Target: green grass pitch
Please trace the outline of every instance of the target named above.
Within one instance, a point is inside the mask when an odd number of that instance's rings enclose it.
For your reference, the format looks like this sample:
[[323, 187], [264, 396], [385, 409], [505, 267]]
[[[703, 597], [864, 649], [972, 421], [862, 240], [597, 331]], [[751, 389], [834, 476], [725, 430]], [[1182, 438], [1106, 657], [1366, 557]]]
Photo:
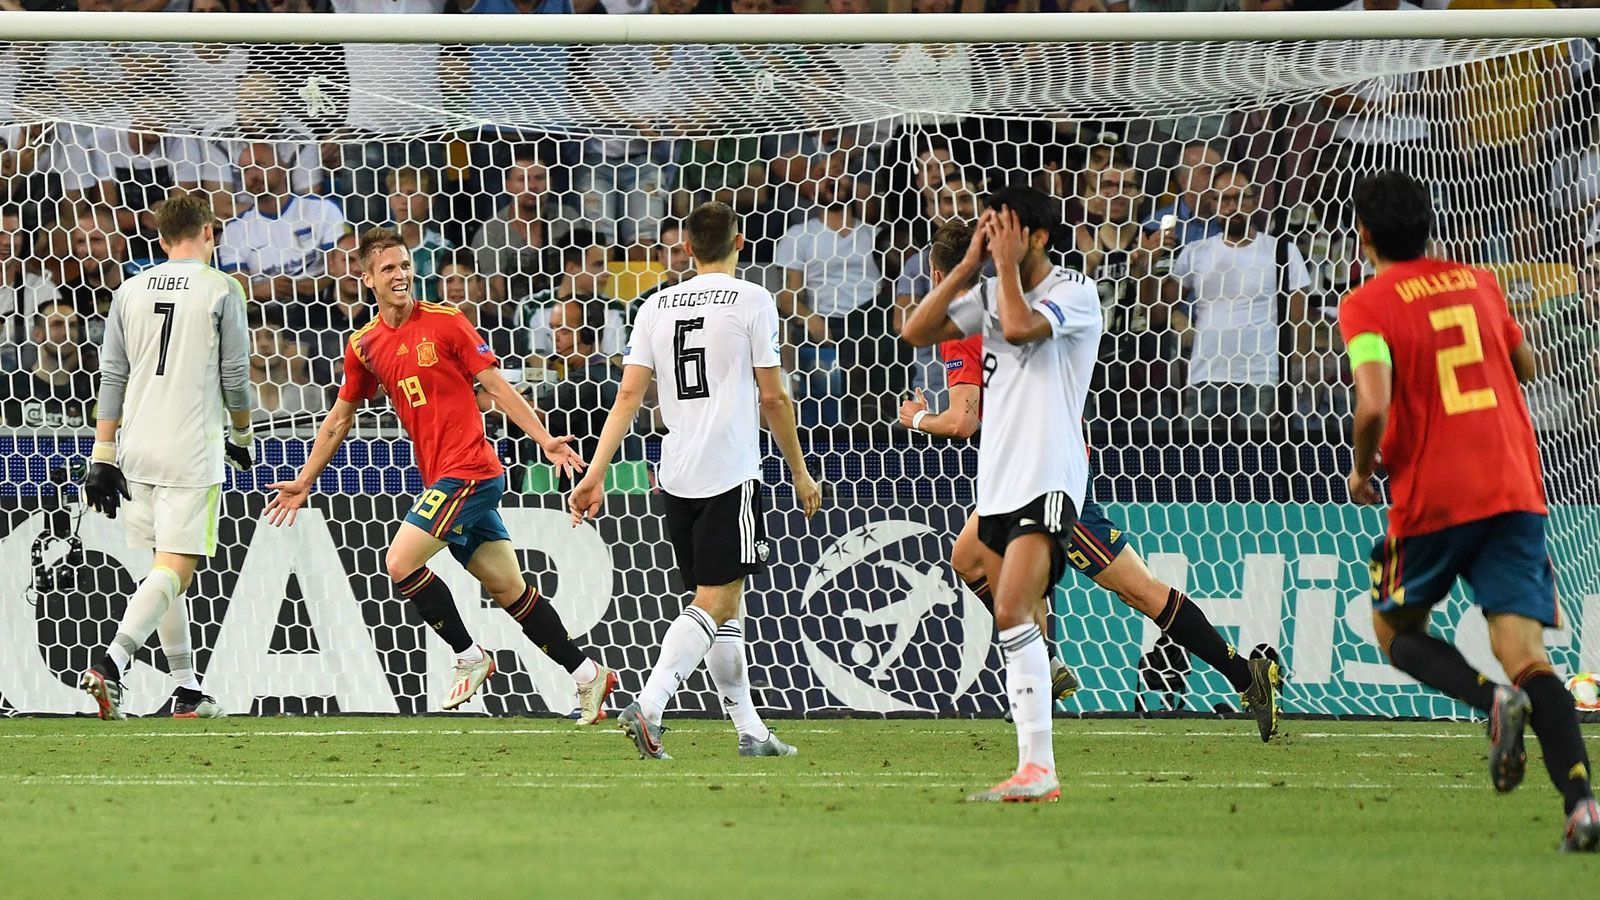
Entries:
[[1561, 815], [1531, 742], [1528, 782], [1508, 797], [1488, 787], [1481, 726], [1467, 724], [1286, 722], [1280, 742], [1262, 746], [1248, 721], [1058, 720], [1055, 727], [1064, 798], [1041, 806], [974, 806], [961, 797], [1008, 774], [1016, 759], [1013, 731], [998, 721], [937, 720], [776, 722], [778, 732], [802, 750], [796, 759], [740, 759], [727, 722], [669, 720], [668, 762], [640, 761], [620, 732], [541, 719], [403, 718], [235, 719], [207, 721], [0, 720], [0, 897], [484, 897], [1170, 897], [1564, 897], [1595, 896], [1600, 859], [1557, 854]]

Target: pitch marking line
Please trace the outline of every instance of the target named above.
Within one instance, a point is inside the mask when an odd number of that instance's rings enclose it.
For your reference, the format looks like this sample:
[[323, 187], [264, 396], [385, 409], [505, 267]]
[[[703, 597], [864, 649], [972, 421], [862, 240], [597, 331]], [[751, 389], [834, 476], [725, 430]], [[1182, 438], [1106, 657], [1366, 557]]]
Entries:
[[[73, 733], [6, 732], [0, 725], [0, 740], [13, 739], [69, 740], [111, 738], [153, 739], [176, 738], [305, 737], [386, 736], [603, 735], [612, 738], [616, 730], [604, 728], [499, 728], [465, 729], [293, 730], [163, 732], [142, 732], [111, 728]], [[1246, 730], [1169, 732], [1137, 730], [1082, 730], [1058, 723], [1054, 731], [1062, 737], [1235, 738], [1247, 734]], [[1388, 739], [1392, 740], [1483, 739], [1478, 732], [1291, 732], [1284, 736], [1300, 739]], [[924, 735], [987, 736], [970, 729], [895, 729], [898, 733]], [[835, 728], [784, 728], [786, 734], [838, 734], [849, 732]], [[680, 733], [709, 734], [714, 730], [680, 727]]]
[[[207, 779], [187, 778], [128, 778], [114, 777], [62, 780], [48, 776], [25, 776], [14, 781], [20, 786], [81, 787], [163, 787], [368, 788], [379, 787], [400, 788], [417, 785], [415, 780], [291, 780], [243, 777]], [[1069, 792], [1077, 790], [1167, 789], [1238, 790], [1312, 789], [1317, 790], [1394, 790], [1404, 786], [1375, 782], [1271, 782], [1183, 781], [1081, 782], [1068, 779], [1062, 787]], [[807, 772], [808, 781], [774, 780], [770, 787], [781, 789], [810, 789], [847, 790], [869, 788], [971, 789], [983, 779], [976, 777], [969, 781], [905, 780], [897, 777], [848, 781], [819, 780]], [[576, 789], [661, 788], [686, 786], [683, 779], [663, 778], [661, 772], [619, 783], [614, 781], [557, 782], [553, 780], [497, 781], [496, 787]], [[1484, 790], [1482, 785], [1455, 783], [1428, 786], [1433, 788]], [[695, 777], [709, 780], [728, 776], [729, 772]], [[939, 773], [947, 779], [951, 773]]]

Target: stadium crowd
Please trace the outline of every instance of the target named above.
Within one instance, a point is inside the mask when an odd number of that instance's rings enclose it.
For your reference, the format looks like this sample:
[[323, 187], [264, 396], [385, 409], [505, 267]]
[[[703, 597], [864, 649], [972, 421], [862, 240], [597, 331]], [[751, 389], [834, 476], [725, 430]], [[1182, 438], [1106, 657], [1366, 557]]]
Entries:
[[[0, 118], [0, 192], [0, 424], [35, 429], [92, 425], [96, 355], [110, 301], [122, 279], [161, 258], [150, 212], [174, 190], [206, 192], [221, 223], [217, 262], [245, 285], [255, 337], [254, 380], [262, 422], [300, 422], [325, 410], [342, 375], [343, 338], [371, 314], [353, 254], [356, 233], [371, 224], [397, 227], [413, 248], [418, 296], [460, 306], [560, 429], [588, 437], [615, 396], [626, 329], [643, 297], [684, 277], [690, 266], [675, 222], [699, 201], [721, 198], [744, 215], [746, 272], [772, 288], [790, 330], [786, 359], [807, 428], [875, 433], [896, 427], [901, 399], [918, 388], [939, 408], [944, 371], [932, 351], [912, 351], [894, 337], [904, 313], [931, 287], [926, 244], [940, 221], [973, 217], [986, 190], [1021, 173], [1062, 201], [1067, 227], [1054, 240], [1058, 260], [1098, 279], [1107, 326], [1090, 425], [1124, 443], [1206, 439], [1233, 443], [1338, 433], [1348, 420], [1348, 375], [1332, 319], [1342, 294], [1362, 276], [1345, 202], [1353, 172], [1387, 162], [1458, 178], [1439, 231], [1445, 252], [1492, 263], [1588, 268], [1600, 240], [1600, 134], [1595, 133], [1596, 51], [1588, 41], [1504, 58], [1438, 76], [1390, 78], [1314, 100], [1223, 115], [1151, 120], [916, 118], [766, 138], [677, 139], [642, 129], [628, 140], [575, 137], [479, 127], [401, 141], [380, 133], [429, 134], [432, 124], [382, 102], [382, 79], [430, 79], [441, 98], [475, 102], [496, 48], [445, 48], [396, 61], [359, 46], [295, 47], [294, 67], [257, 65], [246, 48], [193, 46], [155, 57], [77, 44], [0, 47]], [[813, 9], [764, 0], [476, 0], [270, 0], [79, 0], [79, 10], [455, 13], [751, 13]], [[27, 121], [26, 89], [70, 91], [130, 69], [146, 84], [176, 89], [190, 118], [173, 137], [134, 99], [124, 128]], [[927, 12], [1284, 8], [1271, 0], [890, 1], [888, 9]], [[624, 105], [639, 102], [653, 59], [601, 70], [576, 51], [559, 73]], [[1542, 0], [1455, 0], [1449, 7], [1544, 7]], [[1394, 8], [1395, 2], [1296, 3], [1294, 8]], [[827, 0], [827, 12], [870, 12], [883, 4]], [[71, 8], [74, 3], [3, 1], [5, 8]]]

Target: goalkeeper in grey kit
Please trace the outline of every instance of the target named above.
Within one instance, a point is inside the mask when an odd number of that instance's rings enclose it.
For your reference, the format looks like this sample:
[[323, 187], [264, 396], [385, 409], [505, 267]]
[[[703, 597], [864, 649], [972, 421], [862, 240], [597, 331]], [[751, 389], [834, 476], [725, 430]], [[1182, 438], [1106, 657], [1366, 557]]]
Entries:
[[121, 508], [130, 546], [154, 550], [154, 566], [132, 595], [112, 643], [80, 679], [80, 687], [96, 701], [101, 719], [123, 719], [121, 679], [152, 631], [158, 632], [169, 670], [177, 683], [172, 712], [177, 719], [221, 716], [217, 701], [203, 693], [194, 665], [185, 595], [201, 559], [214, 553], [225, 463], [243, 472], [251, 467], [249, 338], [244, 295], [237, 281], [209, 265], [215, 250], [215, 220], [209, 204], [198, 196], [180, 195], [167, 200], [157, 213], [157, 229], [168, 260], [124, 282], [110, 306], [102, 352], [95, 441], [84, 488], [88, 505], [114, 519]]

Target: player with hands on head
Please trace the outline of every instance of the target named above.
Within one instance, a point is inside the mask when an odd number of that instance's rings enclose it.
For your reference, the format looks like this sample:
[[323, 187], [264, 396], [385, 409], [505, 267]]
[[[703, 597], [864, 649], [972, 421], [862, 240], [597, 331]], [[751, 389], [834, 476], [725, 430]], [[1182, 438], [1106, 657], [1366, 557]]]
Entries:
[[[1373, 624], [1378, 644], [1393, 665], [1415, 679], [1487, 714], [1491, 784], [1501, 793], [1517, 788], [1525, 774], [1524, 728], [1530, 724], [1537, 736], [1550, 778], [1564, 801], [1563, 851], [1600, 852], [1600, 811], [1591, 788], [1589, 760], [1570, 691], [1551, 667], [1542, 632], [1562, 625], [1547, 535], [1549, 520], [1537, 440], [1521, 385], [1534, 379], [1536, 359], [1492, 272], [1425, 254], [1435, 219], [1429, 187], [1401, 171], [1384, 171], [1357, 183], [1353, 203], [1360, 243], [1376, 274], [1339, 305], [1339, 322], [1354, 375], [1356, 402], [1349, 493], [1357, 504], [1379, 501], [1372, 481], [1381, 450], [1392, 496], [1387, 531], [1371, 552]], [[1447, 597], [1458, 578], [1467, 583], [1488, 624], [1490, 646], [1513, 685], [1496, 685], [1475, 669], [1454, 646], [1428, 632], [1431, 609]]]
[[[1169, 639], [1222, 673], [1240, 694], [1244, 706], [1254, 715], [1262, 741], [1268, 741], [1277, 732], [1279, 674], [1277, 664], [1266, 656], [1245, 660], [1219, 633], [1196, 602], [1186, 594], [1152, 576], [1124, 528], [1109, 518], [1094, 498], [1092, 472], [1080, 515], [1073, 525], [1065, 558], [1079, 572], [1152, 620]], [[920, 397], [906, 401], [901, 410], [902, 425], [929, 433], [963, 438], [971, 436], [981, 418], [983, 375], [983, 334], [940, 343], [950, 388], [951, 408], [941, 415], [927, 414]], [[951, 567], [992, 613], [994, 599], [978, 533], [978, 515], [970, 516], [952, 548]], [[962, 263], [962, 249], [977, 245], [980, 238], [960, 223], [949, 223], [936, 232], [929, 254], [934, 285], [940, 285]], [[1051, 694], [1058, 700], [1071, 695], [1079, 685], [1073, 672], [1051, 650]], [[1032, 618], [1046, 636], [1050, 636], [1048, 605], [1042, 595]], [[959, 283], [956, 290], [970, 290], [976, 280]]]
[[585, 463], [569, 445], [571, 438], [551, 436], [529, 404], [501, 374], [490, 346], [456, 307], [417, 300], [410, 250], [396, 232], [376, 227], [362, 234], [357, 250], [363, 283], [377, 298], [378, 314], [349, 338], [345, 354], [345, 379], [337, 400], [320, 427], [307, 461], [295, 479], [268, 485], [276, 494], [266, 508], [272, 525], [290, 525], [353, 425], [357, 407], [383, 387], [414, 446], [424, 488], [395, 533], [386, 556], [386, 567], [398, 593], [409, 600], [456, 654], [452, 689], [440, 706], [451, 710], [466, 702], [497, 669], [492, 655], [474, 642], [446, 585], [427, 565], [444, 548], [481, 583], [488, 595], [515, 620], [532, 643], [571, 674], [577, 687], [581, 725], [604, 719], [603, 701], [617, 684], [616, 673], [589, 658], [568, 635], [557, 611], [525, 577], [497, 507], [506, 487], [505, 469], [487, 436], [475, 391], [479, 386], [513, 422], [536, 441], [550, 462], [570, 476], [582, 471]]
[[101, 719], [123, 719], [123, 676], [152, 631], [158, 632], [168, 669], [177, 683], [172, 712], [177, 719], [221, 716], [221, 706], [203, 691], [195, 670], [185, 595], [201, 559], [214, 553], [225, 463], [243, 471], [250, 467], [249, 339], [244, 295], [237, 281], [209, 265], [215, 250], [215, 219], [207, 200], [183, 193], [167, 199], [156, 212], [157, 231], [168, 260], [126, 281], [118, 290], [108, 313], [102, 350], [95, 444], [86, 476], [85, 493], [88, 505], [113, 519], [122, 511], [130, 547], [154, 549], [154, 565], [130, 599], [113, 641], [80, 678], [80, 685], [96, 702]]
[[753, 705], [746, 666], [740, 603], [746, 577], [764, 570], [770, 550], [765, 536], [758, 412], [763, 416], [789, 468], [798, 505], [808, 518], [821, 509], [822, 491], [805, 466], [793, 406], [780, 365], [780, 329], [775, 298], [765, 288], [733, 276], [744, 241], [733, 209], [713, 201], [697, 207], [684, 222], [684, 241], [695, 262], [694, 276], [650, 296], [641, 307], [628, 343], [623, 379], [587, 472], [568, 499], [574, 527], [598, 515], [603, 500], [606, 471], [632, 424], [652, 380], [659, 382], [660, 411], [667, 428], [657, 475], [664, 497], [666, 525], [684, 587], [694, 590], [694, 599], [666, 631], [654, 668], [637, 699], [619, 714], [620, 724], [643, 758], [668, 759], [661, 742], [661, 717], [677, 688], [703, 661], [738, 733], [740, 756], [789, 756], [798, 752], [770, 731]]

